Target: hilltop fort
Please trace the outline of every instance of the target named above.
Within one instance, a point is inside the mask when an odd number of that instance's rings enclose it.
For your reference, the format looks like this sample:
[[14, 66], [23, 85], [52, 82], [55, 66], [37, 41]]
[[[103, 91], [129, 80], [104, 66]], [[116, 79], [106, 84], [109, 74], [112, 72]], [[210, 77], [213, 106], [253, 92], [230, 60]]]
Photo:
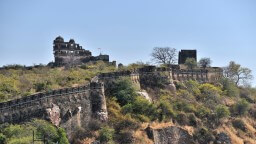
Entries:
[[76, 43], [74, 39], [70, 39], [69, 42], [65, 42], [63, 38], [60, 36], [58, 36], [53, 42], [54, 61], [53, 65], [56, 66], [62, 66], [75, 65], [79, 65], [92, 61], [98, 61], [100, 60], [111, 64], [116, 65], [116, 63], [115, 61], [111, 62], [109, 62], [109, 55], [105, 55], [101, 54], [98, 56], [92, 56], [92, 53], [88, 50], [83, 49], [83, 47]]

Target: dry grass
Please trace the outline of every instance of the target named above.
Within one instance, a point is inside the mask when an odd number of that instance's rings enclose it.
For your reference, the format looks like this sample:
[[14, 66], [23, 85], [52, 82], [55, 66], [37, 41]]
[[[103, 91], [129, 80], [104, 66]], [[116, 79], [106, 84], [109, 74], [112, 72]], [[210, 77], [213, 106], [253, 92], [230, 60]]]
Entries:
[[242, 118], [242, 119], [245, 124], [247, 128], [247, 132], [245, 133], [232, 127], [231, 122], [226, 122], [228, 123], [224, 124], [217, 129], [218, 132], [223, 132], [227, 133], [230, 137], [232, 142], [232, 144], [244, 144], [245, 141], [249, 143], [250, 144], [256, 144], [256, 129], [252, 126], [256, 124], [256, 122], [255, 121], [249, 118]]
[[159, 129], [171, 126], [172, 126], [176, 125], [171, 122], [163, 123], [156, 122], [152, 122], [151, 124], [150, 122], [150, 127], [154, 129]]
[[154, 144], [153, 140], [149, 139], [144, 129], [140, 129], [136, 131], [135, 132], [133, 135], [134, 136], [136, 140], [135, 143], [138, 144], [144, 143], [147, 144]]
[[236, 135], [237, 132], [236, 131], [233, 127], [225, 125], [221, 126], [223, 127], [218, 128], [219, 133], [220, 132], [224, 132], [228, 134], [230, 136], [232, 144], [244, 144], [243, 139], [242, 139]]
[[95, 141], [95, 138], [87, 138], [83, 140], [82, 144], [90, 144]]

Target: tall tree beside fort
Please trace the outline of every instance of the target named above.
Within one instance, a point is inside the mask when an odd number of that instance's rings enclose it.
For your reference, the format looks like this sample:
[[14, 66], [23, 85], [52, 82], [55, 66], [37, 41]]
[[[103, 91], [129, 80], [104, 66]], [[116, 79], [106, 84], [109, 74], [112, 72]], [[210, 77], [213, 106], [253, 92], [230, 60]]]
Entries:
[[224, 76], [232, 81], [237, 85], [241, 84], [248, 85], [253, 78], [252, 72], [249, 68], [243, 67], [239, 64], [238, 64], [233, 61], [231, 61], [228, 66], [224, 68]]
[[152, 60], [156, 62], [156, 63], [163, 64], [175, 64], [177, 60], [177, 50], [175, 48], [165, 47], [156, 47], [152, 50], [154, 51], [151, 53]]

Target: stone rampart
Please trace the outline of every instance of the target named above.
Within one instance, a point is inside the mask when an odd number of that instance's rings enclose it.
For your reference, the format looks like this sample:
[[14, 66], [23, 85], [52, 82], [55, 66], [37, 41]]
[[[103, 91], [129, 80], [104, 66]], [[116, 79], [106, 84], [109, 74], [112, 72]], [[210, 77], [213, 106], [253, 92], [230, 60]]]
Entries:
[[106, 121], [108, 117], [107, 116], [106, 99], [105, 101], [104, 87], [103, 83], [97, 83], [93, 82], [87, 85], [63, 89], [55, 90], [43, 93], [38, 93], [33, 95], [18, 99], [2, 103], [0, 103], [0, 124], [5, 123], [18, 123], [23, 122], [29, 120], [33, 118], [38, 118], [47, 120], [57, 126], [60, 126], [66, 129], [68, 136], [72, 136], [72, 132], [75, 132], [75, 129], [80, 126], [86, 126], [93, 117], [102, 121]]

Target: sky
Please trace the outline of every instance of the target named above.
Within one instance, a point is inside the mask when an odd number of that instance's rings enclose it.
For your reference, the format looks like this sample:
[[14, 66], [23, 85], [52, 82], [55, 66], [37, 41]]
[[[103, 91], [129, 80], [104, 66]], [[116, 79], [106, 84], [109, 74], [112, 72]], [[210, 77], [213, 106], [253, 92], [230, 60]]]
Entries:
[[42, 63], [46, 64], [54, 59], [53, 54], [53, 40], [60, 35], [67, 41], [72, 38], [86, 49], [92, 51], [93, 56], [100, 53], [99, 47], [103, 54], [110, 54], [110, 60], [115, 60], [119, 63], [127, 64], [139, 61], [146, 62], [151, 62], [150, 54], [154, 47], [172, 47], [178, 50], [185, 49], [197, 49], [198, 53], [198, 59], [205, 57], [210, 57], [213, 62], [212, 65], [222, 67], [233, 61], [251, 69], [255, 78], [252, 85], [256, 86], [256, 61], [254, 60], [256, 56], [256, 0], [71, 0], [0, 0], [0, 66], [11, 64], [19, 64], [30, 65]]

